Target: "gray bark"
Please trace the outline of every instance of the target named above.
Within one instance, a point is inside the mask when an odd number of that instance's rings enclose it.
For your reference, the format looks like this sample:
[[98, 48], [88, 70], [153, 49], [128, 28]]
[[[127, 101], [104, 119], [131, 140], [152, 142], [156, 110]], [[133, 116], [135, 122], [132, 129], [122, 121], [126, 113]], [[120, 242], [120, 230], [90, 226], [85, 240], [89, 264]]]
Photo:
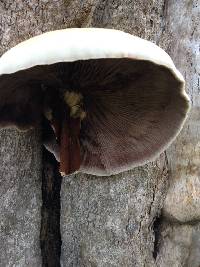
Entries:
[[[103, 27], [120, 29], [155, 42], [165, 49], [171, 55], [179, 69], [186, 78], [187, 88], [192, 98], [193, 108], [187, 124], [177, 140], [165, 154], [164, 152], [157, 161], [113, 177], [105, 178], [88, 176], [81, 174], [67, 177], [63, 179], [61, 195], [61, 220], [62, 250], [61, 261], [64, 266], [148, 266], [187, 266], [196, 267], [200, 265], [199, 252], [200, 248], [199, 211], [200, 194], [198, 190], [199, 180], [199, 104], [199, 68], [197, 60], [199, 53], [199, 1], [181, 0], [159, 0], [153, 1], [139, 0], [135, 1], [131, 0], [102, 1], [94, 0], [45, 0], [19, 1], [3, 0], [0, 4], [0, 54], [17, 43], [35, 35], [46, 31], [69, 27]], [[0, 261], [3, 266], [41, 266], [41, 260], [39, 242], [40, 227], [41, 187], [41, 143], [38, 131], [19, 133], [13, 129], [0, 131], [0, 157], [2, 164], [0, 172], [2, 200], [0, 204], [1, 224], [1, 236]], [[160, 220], [155, 219], [162, 214]], [[168, 191], [168, 180], [170, 183]]]
[[189, 1], [191, 0], [179, 1], [171, 0], [166, 7], [165, 12], [165, 31], [162, 42], [167, 39], [166, 47], [178, 68], [185, 77], [187, 90], [191, 97], [192, 107], [190, 115], [184, 128], [174, 144], [168, 149], [167, 154], [170, 171], [171, 172], [169, 178], [170, 184], [163, 208], [163, 224], [160, 229], [160, 237], [159, 252], [156, 265], [164, 267], [171, 266], [200, 267], [200, 172], [200, 144], [199, 140], [200, 128], [200, 82], [200, 10], [200, 1]]
[[62, 258], [63, 266], [153, 266], [154, 262], [153, 256], [154, 246], [154, 234], [152, 228], [154, 218], [158, 215], [162, 205], [163, 194], [166, 190], [166, 171], [161, 169], [164, 159], [156, 163], [144, 167], [114, 177], [104, 178], [87, 177], [83, 175], [72, 176], [67, 179], [63, 179], [63, 184], [61, 196], [62, 202], [61, 222], [62, 244]]
[[41, 219], [40, 216], [41, 196], [40, 187], [41, 189], [40, 176], [41, 168], [40, 159], [41, 153], [39, 143], [39, 133], [35, 131], [21, 134], [13, 130], [2, 130], [0, 138], [0, 160], [1, 164], [0, 173], [0, 194], [1, 198], [0, 205], [0, 260], [0, 266], [30, 266], [37, 267], [41, 265], [40, 240], [39, 242], [40, 224]]

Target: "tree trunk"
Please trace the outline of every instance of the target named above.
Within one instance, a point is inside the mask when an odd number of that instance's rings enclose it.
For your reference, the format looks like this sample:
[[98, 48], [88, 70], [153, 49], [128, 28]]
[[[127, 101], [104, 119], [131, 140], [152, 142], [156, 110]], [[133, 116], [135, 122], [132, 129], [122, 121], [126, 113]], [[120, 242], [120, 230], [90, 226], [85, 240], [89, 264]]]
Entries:
[[[172, 266], [183, 267], [200, 267], [200, 136], [200, 47], [200, 1], [180, 0], [170, 0], [165, 10], [165, 27], [162, 42], [173, 59], [177, 67], [185, 77], [187, 90], [191, 97], [192, 107], [190, 115], [184, 128], [174, 144], [167, 150], [167, 156], [169, 164], [170, 174], [169, 178], [170, 184], [163, 208], [163, 223], [161, 224], [159, 236], [159, 252], [156, 265], [164, 267]], [[165, 42], [166, 38], [169, 41]]]
[[[199, 180], [199, 167], [200, 151], [198, 134], [199, 130], [199, 112], [200, 97], [199, 68], [197, 60], [199, 53], [199, 26], [200, 10], [198, 1], [182, 0], [158, 0], [154, 1], [138, 0], [119, 0], [113, 1], [99, 0], [57, 0], [45, 0], [19, 1], [3, 0], [0, 4], [0, 35], [1, 43], [0, 50], [1, 54], [17, 43], [37, 34], [50, 30], [71, 27], [103, 27], [120, 29], [157, 43], [169, 53], [186, 79], [188, 92], [191, 96], [193, 106], [189, 120], [175, 143], [156, 161], [122, 174], [105, 178], [79, 174], [63, 178], [61, 193], [61, 230], [62, 248], [58, 231], [59, 217], [59, 177], [56, 172], [56, 162], [46, 153], [43, 158], [43, 202], [42, 217], [40, 214], [41, 202], [41, 165], [42, 161], [41, 152], [41, 140], [39, 130], [21, 134], [14, 130], [3, 130], [0, 134], [0, 157], [2, 164], [0, 172], [2, 199], [0, 206], [1, 222], [1, 236], [0, 261], [3, 266], [43, 266], [59, 266], [60, 248], [62, 266], [90, 267], [97, 266], [139, 266], [151, 267], [156, 266], [185, 266], [198, 267], [200, 263], [200, 234], [199, 213], [200, 194], [198, 190]], [[53, 212], [49, 205], [49, 200], [58, 201]], [[42, 255], [40, 251], [39, 239], [41, 221], [42, 221], [41, 241]], [[52, 177], [57, 177], [56, 182]], [[55, 197], [50, 197], [55, 192]]]

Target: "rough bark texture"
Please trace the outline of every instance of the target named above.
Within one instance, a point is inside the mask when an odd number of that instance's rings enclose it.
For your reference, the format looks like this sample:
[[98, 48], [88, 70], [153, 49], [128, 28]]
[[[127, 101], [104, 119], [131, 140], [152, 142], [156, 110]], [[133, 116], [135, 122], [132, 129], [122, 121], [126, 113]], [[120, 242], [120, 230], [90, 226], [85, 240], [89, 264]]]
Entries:
[[199, 136], [200, 132], [200, 45], [200, 1], [194, 1], [186, 0], [182, 1], [170, 0], [166, 6], [165, 11], [165, 25], [162, 43], [163, 43], [179, 69], [185, 77], [187, 90], [191, 97], [192, 107], [189, 118], [181, 134], [167, 152], [169, 167], [171, 171], [170, 179], [170, 184], [163, 208], [163, 223], [160, 230], [159, 251], [156, 265], [164, 267], [171, 266], [200, 267], [200, 140]]
[[[3, 0], [0, 4], [0, 54], [17, 43], [32, 36], [46, 31], [69, 27], [103, 27], [120, 29], [153, 41], [168, 51], [186, 79], [188, 90], [192, 97], [193, 108], [187, 125], [174, 145], [155, 162], [114, 177], [105, 178], [80, 175], [66, 177], [63, 181], [61, 196], [62, 213], [61, 218], [62, 249], [61, 254], [61, 261], [63, 266], [88, 266], [146, 266], [173, 266], [196, 267], [200, 265], [199, 253], [200, 247], [199, 210], [199, 160], [200, 156], [199, 137], [199, 93], [200, 89], [199, 74], [199, 28], [199, 1], [181, 0], [149, 0], [118, 0], [114, 1], [106, 0], [43, 0], [19, 1]], [[0, 157], [2, 164], [0, 172], [2, 199], [0, 206], [1, 222], [1, 236], [0, 261], [3, 266], [42, 266], [39, 243], [41, 195], [41, 163], [40, 140], [38, 132], [18, 133], [14, 130], [3, 130], [0, 134]], [[167, 191], [168, 180], [170, 180], [170, 186], [166, 200], [164, 201]], [[164, 202], [164, 206], [161, 219], [156, 219], [160, 214]], [[51, 264], [45, 266], [56, 266]]]
[[[191, 222], [200, 220], [200, 146], [200, 123], [199, 125], [200, 117], [200, 42], [200, 1], [174, 1], [171, 0], [166, 8], [166, 24], [165, 33], [168, 37], [168, 45], [167, 49], [178, 68], [184, 76], [186, 81], [186, 87], [191, 99], [192, 107], [188, 120], [184, 128], [174, 144], [167, 152], [169, 166], [171, 170], [170, 185], [164, 208], [164, 212], [165, 216], [182, 223]], [[180, 9], [181, 13], [177, 17], [177, 10]]]
[[41, 216], [40, 218], [41, 194], [40, 187], [41, 189], [40, 176], [41, 168], [40, 159], [41, 153], [39, 143], [39, 133], [36, 131], [24, 133], [23, 134], [10, 130], [2, 130], [0, 138], [0, 160], [1, 164], [0, 173], [0, 197], [1, 195], [0, 208], [0, 266], [31, 266], [36, 267], [40, 266], [41, 258], [39, 237]]
[[114, 177], [105, 178], [87, 177], [83, 175], [69, 177], [64, 180], [62, 190], [62, 205], [61, 226], [62, 240], [63, 244], [62, 249], [62, 260], [63, 266], [153, 266], [154, 261], [153, 257], [154, 245], [154, 234], [152, 229], [154, 218], [158, 215], [158, 211], [161, 210], [163, 194], [166, 190], [166, 169], [162, 170], [158, 166], [149, 164], [143, 168], [139, 168], [134, 171], [125, 173]]

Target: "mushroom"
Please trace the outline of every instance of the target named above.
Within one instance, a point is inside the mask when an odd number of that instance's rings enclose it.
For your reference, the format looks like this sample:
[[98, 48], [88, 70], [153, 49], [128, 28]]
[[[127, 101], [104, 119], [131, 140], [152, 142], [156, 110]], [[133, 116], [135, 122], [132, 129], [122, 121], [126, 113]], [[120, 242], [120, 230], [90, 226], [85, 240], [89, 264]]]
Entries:
[[79, 29], [73, 28], [48, 32], [30, 39], [19, 44], [5, 53], [0, 59], [0, 128], [14, 126], [21, 130], [25, 130], [42, 125], [44, 133], [44, 144], [56, 157], [60, 164], [60, 172], [65, 175], [77, 171], [97, 175], [109, 175], [118, 173], [146, 163], [156, 158], [161, 152], [167, 148], [181, 130], [189, 109], [189, 99], [184, 89], [184, 79], [174, 65], [169, 55], [156, 45], [148, 41], [117, 30], [94, 28]]

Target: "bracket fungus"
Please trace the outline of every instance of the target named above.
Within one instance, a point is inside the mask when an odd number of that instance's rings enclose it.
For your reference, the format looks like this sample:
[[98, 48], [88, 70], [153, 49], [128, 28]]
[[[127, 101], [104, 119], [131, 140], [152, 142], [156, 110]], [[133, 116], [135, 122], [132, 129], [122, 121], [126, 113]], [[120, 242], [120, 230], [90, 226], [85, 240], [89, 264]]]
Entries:
[[14, 126], [21, 130], [25, 130], [42, 125], [44, 133], [44, 144], [56, 157], [60, 164], [60, 173], [67, 174], [77, 171], [97, 175], [109, 175], [118, 173], [146, 163], [160, 154], [174, 139], [182, 127], [189, 109], [189, 99], [184, 90], [184, 79], [175, 67], [169, 55], [153, 43], [117, 30], [93, 28], [81, 29], [73, 28], [48, 32], [30, 39], [19, 44], [5, 53], [0, 59], [0, 128]]

